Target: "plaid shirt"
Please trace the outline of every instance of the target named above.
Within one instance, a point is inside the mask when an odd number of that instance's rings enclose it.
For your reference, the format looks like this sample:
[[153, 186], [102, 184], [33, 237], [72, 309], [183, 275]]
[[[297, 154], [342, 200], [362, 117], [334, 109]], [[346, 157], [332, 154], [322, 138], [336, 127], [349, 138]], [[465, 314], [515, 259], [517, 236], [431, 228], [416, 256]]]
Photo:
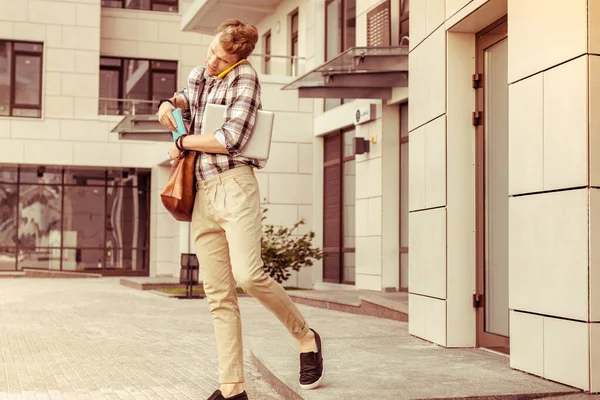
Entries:
[[[205, 71], [205, 66], [195, 67], [188, 76], [187, 86], [174, 94], [185, 101], [185, 108], [183, 112], [184, 119], [189, 124], [195, 112], [194, 126], [189, 129], [195, 134], [201, 133], [203, 115], [206, 104], [214, 104], [227, 105], [225, 119], [222, 127], [214, 131], [215, 138], [228, 150], [229, 154], [218, 154], [198, 152], [196, 162], [196, 178], [200, 181], [237, 167], [249, 165], [259, 169], [265, 166], [266, 162], [241, 156], [240, 151], [249, 139], [256, 119], [257, 111], [262, 108], [261, 101], [261, 89], [256, 70], [246, 61], [236, 67], [222, 79], [210, 77]], [[205, 79], [204, 89], [199, 93], [202, 83]]]

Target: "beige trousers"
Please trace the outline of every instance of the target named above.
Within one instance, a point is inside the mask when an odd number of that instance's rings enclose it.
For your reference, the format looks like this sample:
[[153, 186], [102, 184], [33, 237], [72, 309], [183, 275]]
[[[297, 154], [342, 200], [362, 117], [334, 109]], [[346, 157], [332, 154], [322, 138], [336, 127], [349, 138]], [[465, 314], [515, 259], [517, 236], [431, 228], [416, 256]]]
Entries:
[[217, 345], [220, 383], [244, 383], [242, 330], [236, 290], [236, 282], [248, 293], [259, 300], [266, 308], [273, 312], [295, 338], [303, 337], [308, 332], [308, 324], [283, 288], [262, 270], [263, 264], [261, 257], [261, 240], [262, 230], [260, 200], [258, 184], [252, 167], [238, 167], [197, 183], [197, 192], [192, 221], [192, 228], [197, 256], [204, 275], [204, 288], [213, 319]]

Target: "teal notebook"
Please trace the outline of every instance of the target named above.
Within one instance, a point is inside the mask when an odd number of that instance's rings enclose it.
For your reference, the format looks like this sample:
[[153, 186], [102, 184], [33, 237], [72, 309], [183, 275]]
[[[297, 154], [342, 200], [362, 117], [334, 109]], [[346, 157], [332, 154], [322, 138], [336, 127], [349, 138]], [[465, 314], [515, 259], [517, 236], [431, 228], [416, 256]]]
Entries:
[[177, 131], [172, 131], [173, 139], [174, 141], [179, 137], [186, 134], [186, 131], [185, 126], [183, 120], [181, 109], [177, 108], [171, 112], [176, 122], [177, 126]]

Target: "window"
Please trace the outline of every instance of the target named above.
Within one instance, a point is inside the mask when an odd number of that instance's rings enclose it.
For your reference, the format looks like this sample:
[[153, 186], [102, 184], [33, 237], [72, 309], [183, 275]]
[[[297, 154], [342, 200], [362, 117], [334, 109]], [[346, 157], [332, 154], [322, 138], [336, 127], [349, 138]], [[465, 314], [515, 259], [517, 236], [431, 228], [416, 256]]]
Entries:
[[299, 19], [298, 10], [296, 10], [290, 15], [291, 37], [291, 43], [290, 47], [291, 51], [291, 58], [290, 63], [292, 76], [298, 76], [298, 66], [299, 62], [298, 57], [299, 56], [298, 45]]
[[113, 8], [118, 8], [142, 10], [160, 11], [178, 13], [178, 0], [102, 0], [101, 3], [102, 7]]
[[353, 284], [355, 280], [355, 161], [353, 146], [354, 130], [347, 130], [328, 135], [324, 141], [324, 218], [323, 222], [324, 234], [323, 250], [325, 254], [323, 265], [323, 278], [324, 282]]
[[0, 40], [0, 116], [26, 117], [41, 118], [42, 89], [42, 63], [43, 43], [8, 41]]
[[403, 44], [403, 38], [409, 38], [409, 0], [401, 0], [400, 8], [400, 19], [399, 23], [400, 33], [399, 37], [400, 39], [400, 44]]
[[170, 61], [139, 59], [129, 59], [109, 57], [100, 57], [100, 90], [99, 115], [121, 115], [125, 113], [138, 114], [155, 114], [156, 106], [160, 99], [171, 97], [176, 90], [177, 82], [177, 61]]
[[148, 275], [150, 196], [150, 170], [119, 168], [114, 169], [47, 166], [22, 166], [0, 165], [0, 219], [0, 270], [20, 270], [24, 268], [99, 272], [103, 274], [126, 275]]
[[373, 47], [382, 46], [390, 46], [391, 41], [390, 18], [390, 5], [389, 0], [386, 0], [367, 13], [367, 46]]
[[[356, 40], [356, 0], [327, 0], [325, 12], [325, 39], [326, 43], [325, 48], [325, 60], [329, 61], [348, 49], [355, 46]], [[342, 104], [344, 100], [338, 99], [325, 99], [325, 110], [329, 110]]]
[[268, 31], [264, 36], [264, 52], [265, 56], [263, 62], [263, 73], [266, 74], [270, 74], [271, 72], [271, 62], [270, 64], [271, 56], [270, 58], [271, 52], [271, 31]]

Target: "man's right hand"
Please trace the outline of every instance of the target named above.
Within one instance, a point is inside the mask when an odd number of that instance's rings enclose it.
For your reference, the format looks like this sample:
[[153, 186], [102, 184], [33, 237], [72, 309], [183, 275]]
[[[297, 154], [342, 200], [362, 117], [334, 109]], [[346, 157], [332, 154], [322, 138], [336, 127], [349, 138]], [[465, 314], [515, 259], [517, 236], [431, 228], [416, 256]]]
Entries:
[[176, 122], [172, 114], [174, 108], [169, 102], [165, 102], [161, 104], [158, 113], [158, 119], [161, 124], [167, 128], [173, 131], [177, 131]]

